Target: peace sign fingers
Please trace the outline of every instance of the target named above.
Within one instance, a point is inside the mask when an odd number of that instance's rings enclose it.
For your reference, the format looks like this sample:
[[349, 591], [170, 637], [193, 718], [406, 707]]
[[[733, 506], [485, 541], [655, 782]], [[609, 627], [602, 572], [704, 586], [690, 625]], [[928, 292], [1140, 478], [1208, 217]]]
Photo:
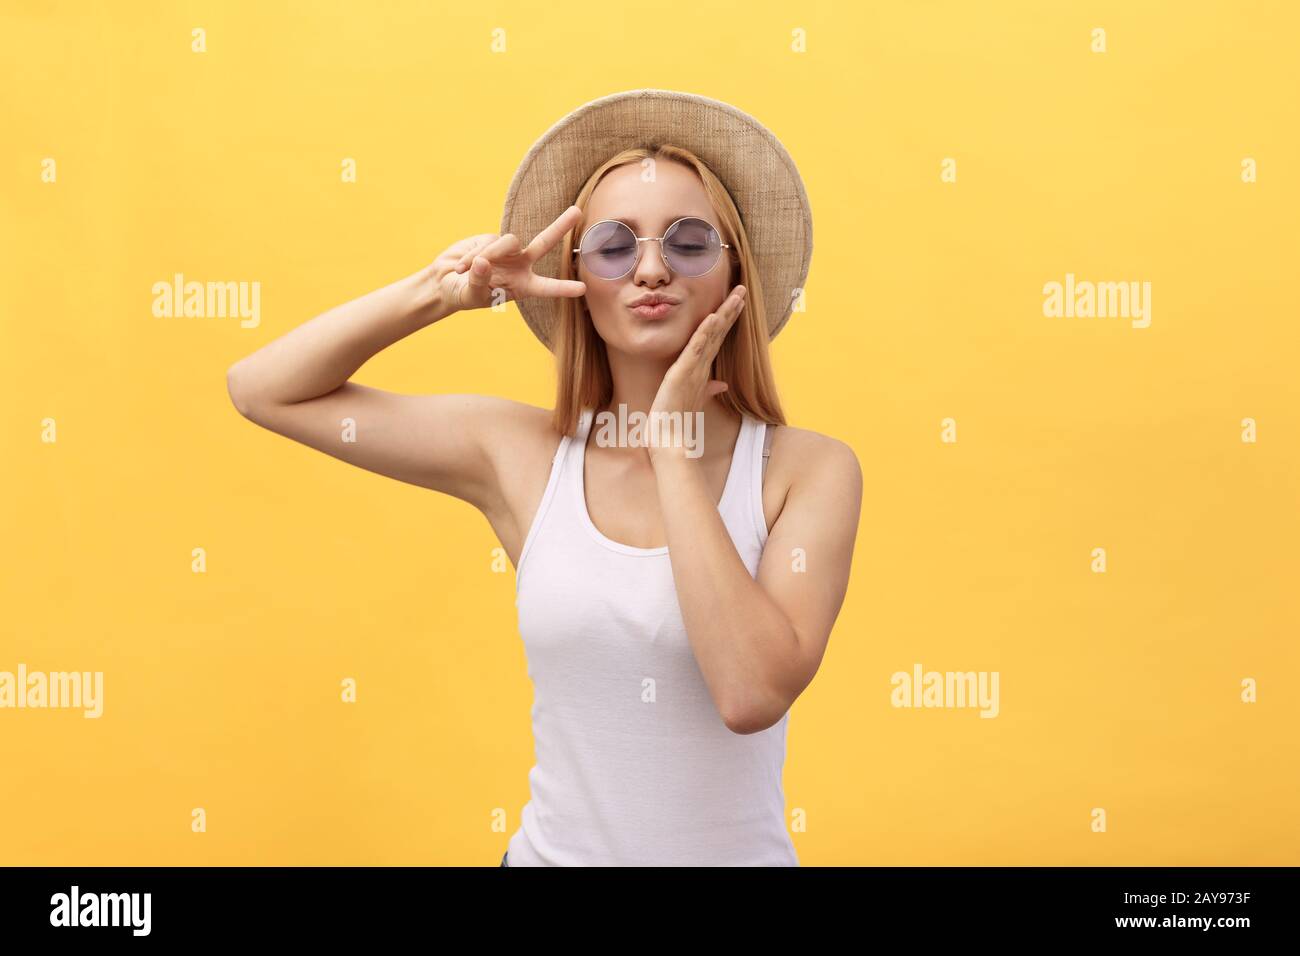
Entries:
[[538, 260], [559, 242], [561, 238], [581, 220], [583, 214], [581, 209], [575, 205], [571, 205], [529, 243], [525, 251], [527, 258], [530, 263]]
[[448, 273], [439, 276], [447, 281], [448, 301], [453, 303], [455, 309], [481, 308], [493, 300], [493, 296], [503, 292], [506, 300], [529, 298], [579, 297], [586, 294], [586, 285], [581, 281], [557, 279], [536, 274], [532, 268], [582, 219], [582, 210], [575, 205], [567, 208], [526, 246], [513, 232], [501, 235], [486, 233], [473, 236], [454, 245], [445, 252], [437, 263], [447, 265]]
[[[530, 266], [552, 249], [582, 218], [583, 212], [577, 205], [571, 205], [533, 239], [523, 251], [523, 258]], [[525, 284], [520, 295], [535, 297], [580, 297], [586, 293], [586, 284], [580, 281], [559, 279], [540, 275], [529, 271], [525, 278]]]

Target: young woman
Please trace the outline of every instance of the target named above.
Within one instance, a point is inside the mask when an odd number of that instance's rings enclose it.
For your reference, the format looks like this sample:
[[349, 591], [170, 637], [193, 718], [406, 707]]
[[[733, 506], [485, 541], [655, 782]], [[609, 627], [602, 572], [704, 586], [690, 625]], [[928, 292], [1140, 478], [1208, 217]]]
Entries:
[[[270, 430], [366, 469], [457, 497], [483, 512], [515, 567], [519, 622], [534, 688], [535, 765], [530, 772], [530, 796], [501, 865], [799, 865], [785, 821], [782, 778], [789, 708], [817, 672], [845, 594], [860, 510], [862, 479], [855, 453], [841, 441], [784, 424], [768, 361], [768, 342], [791, 314], [787, 287], [765, 296], [761, 287], [802, 283], [811, 249], [811, 223], [797, 172], [784, 195], [761, 165], [762, 151], [789, 160], [779, 143], [750, 117], [718, 101], [667, 91], [635, 91], [588, 103], [538, 141], [515, 177], [503, 222], [548, 222], [529, 242], [511, 232], [476, 235], [453, 244], [426, 269], [312, 319], [236, 363], [227, 374], [232, 401], [245, 417]], [[399, 395], [349, 381], [358, 367], [387, 346], [450, 315], [515, 300], [534, 331], [557, 355], [557, 401], [554, 410], [478, 395]], [[689, 431], [628, 434], [618, 428], [638, 416], [683, 422]], [[663, 144], [669, 137], [720, 154], [725, 181], [690, 147]], [[348, 416], [362, 425], [363, 441], [342, 443], [338, 423]], [[782, 231], [791, 195], [803, 199], [801, 218]], [[538, 273], [540, 261], [558, 256], [558, 279]]]

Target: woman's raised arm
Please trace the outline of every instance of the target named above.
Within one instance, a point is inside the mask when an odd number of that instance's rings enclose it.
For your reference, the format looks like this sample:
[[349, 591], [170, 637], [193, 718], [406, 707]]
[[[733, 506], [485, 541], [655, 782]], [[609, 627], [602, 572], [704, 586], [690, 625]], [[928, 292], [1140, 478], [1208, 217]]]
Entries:
[[370, 357], [402, 338], [458, 311], [491, 305], [494, 293], [507, 299], [542, 295], [583, 295], [584, 284], [535, 275], [531, 267], [581, 216], [572, 206], [525, 248], [514, 235], [480, 234], [452, 245], [427, 268], [326, 312], [293, 329], [232, 365], [226, 375], [231, 400], [242, 415], [263, 427], [365, 469], [462, 498], [485, 512], [500, 505], [496, 465], [499, 450], [521, 439], [516, 430], [536, 427], [536, 409], [511, 400], [475, 395], [403, 395], [353, 383], [348, 380]]

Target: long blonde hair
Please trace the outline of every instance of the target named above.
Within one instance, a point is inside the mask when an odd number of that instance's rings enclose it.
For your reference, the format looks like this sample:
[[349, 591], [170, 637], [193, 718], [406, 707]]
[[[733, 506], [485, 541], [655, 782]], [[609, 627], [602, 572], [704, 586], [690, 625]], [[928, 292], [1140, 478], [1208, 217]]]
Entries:
[[[592, 193], [605, 174], [617, 167], [647, 159], [673, 161], [693, 169], [700, 179], [716, 215], [723, 242], [732, 246], [726, 251], [731, 270], [730, 285], [743, 284], [747, 290], [745, 305], [720, 347], [713, 365], [712, 378], [725, 382], [729, 387], [715, 398], [735, 414], [744, 413], [770, 424], [785, 424], [770, 363], [768, 325], [759, 273], [741, 217], [725, 187], [712, 171], [690, 149], [666, 144], [626, 149], [603, 163], [584, 184], [574, 203], [584, 211], [584, 219], [563, 238], [559, 279], [577, 279], [573, 239], [582, 235], [586, 210]], [[552, 334], [557, 373], [557, 394], [552, 426], [562, 434], [574, 435], [580, 412], [585, 408], [603, 408], [612, 398], [612, 377], [604, 342], [598, 335], [582, 297], [560, 297], [559, 319]]]

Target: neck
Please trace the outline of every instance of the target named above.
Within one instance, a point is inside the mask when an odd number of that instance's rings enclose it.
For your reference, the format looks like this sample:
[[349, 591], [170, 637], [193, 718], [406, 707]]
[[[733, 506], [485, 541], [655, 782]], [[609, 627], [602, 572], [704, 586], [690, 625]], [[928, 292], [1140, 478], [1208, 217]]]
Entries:
[[642, 359], [634, 359], [611, 353], [609, 357], [612, 380], [612, 392], [610, 401], [604, 409], [617, 414], [621, 405], [625, 407], [628, 416], [637, 411], [648, 415], [665, 375], [673, 362]]
[[[629, 420], [639, 412], [649, 418], [651, 408], [672, 362], [652, 362], [640, 358], [633, 360], [624, 355], [610, 355], [610, 371], [614, 380], [609, 401], [594, 413], [599, 417], [604, 412], [618, 420], [625, 415]], [[693, 442], [701, 442], [706, 449], [728, 449], [736, 435], [740, 418], [714, 397], [705, 398], [701, 411], [702, 432], [697, 429], [695, 416], [689, 416], [694, 420], [683, 424], [693, 436]]]

